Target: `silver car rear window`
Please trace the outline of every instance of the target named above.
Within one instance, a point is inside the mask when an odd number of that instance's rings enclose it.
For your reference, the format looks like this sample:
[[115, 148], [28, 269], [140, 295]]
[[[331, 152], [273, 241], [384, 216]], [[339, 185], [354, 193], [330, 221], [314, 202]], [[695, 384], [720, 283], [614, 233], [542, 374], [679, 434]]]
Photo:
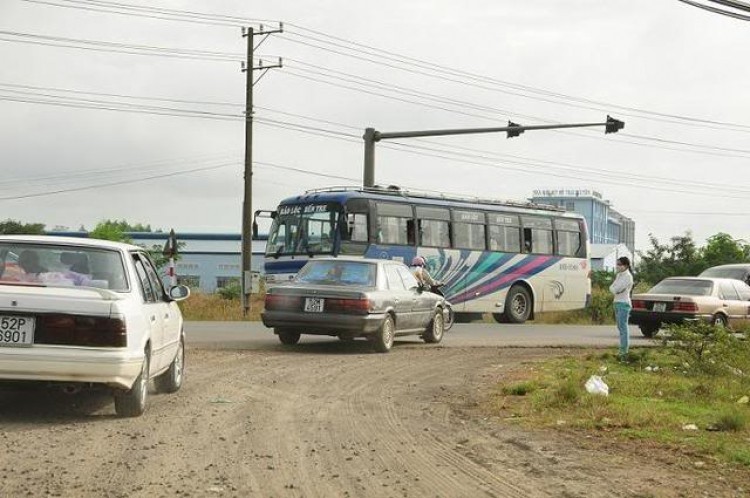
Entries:
[[376, 264], [347, 261], [309, 261], [296, 276], [295, 282], [322, 285], [345, 286], [353, 286], [376, 287]]
[[663, 294], [680, 295], [703, 296], [707, 296], [711, 295], [713, 288], [713, 282], [705, 280], [691, 280], [669, 279], [661, 282], [654, 287], [648, 292], [651, 294]]

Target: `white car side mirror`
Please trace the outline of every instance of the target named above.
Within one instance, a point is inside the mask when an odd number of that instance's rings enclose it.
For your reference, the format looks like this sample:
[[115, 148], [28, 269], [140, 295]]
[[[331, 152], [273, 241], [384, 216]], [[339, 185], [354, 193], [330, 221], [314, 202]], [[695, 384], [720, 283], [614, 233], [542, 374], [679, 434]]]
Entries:
[[169, 290], [169, 294], [170, 298], [174, 301], [180, 301], [186, 299], [190, 296], [190, 290], [187, 286], [183, 285], [180, 285], [173, 287]]

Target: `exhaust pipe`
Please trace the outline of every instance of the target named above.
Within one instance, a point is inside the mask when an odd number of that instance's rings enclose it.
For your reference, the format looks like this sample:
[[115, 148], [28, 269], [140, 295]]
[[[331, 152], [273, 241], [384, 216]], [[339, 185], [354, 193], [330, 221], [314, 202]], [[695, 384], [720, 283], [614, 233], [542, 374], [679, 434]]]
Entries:
[[72, 384], [63, 385], [61, 389], [64, 394], [71, 395], [77, 394], [82, 391], [82, 387], [79, 385]]

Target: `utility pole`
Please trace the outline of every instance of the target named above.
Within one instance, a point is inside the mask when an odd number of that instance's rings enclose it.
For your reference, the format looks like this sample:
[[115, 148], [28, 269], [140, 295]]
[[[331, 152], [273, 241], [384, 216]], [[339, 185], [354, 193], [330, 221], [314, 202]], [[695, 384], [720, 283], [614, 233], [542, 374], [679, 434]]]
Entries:
[[[242, 71], [246, 73], [245, 143], [244, 176], [244, 191], [242, 213], [242, 248], [241, 252], [242, 262], [242, 299], [243, 313], [246, 317], [250, 311], [251, 301], [250, 296], [252, 289], [252, 244], [253, 234], [252, 225], [253, 221], [252, 200], [253, 154], [253, 88], [270, 69], [282, 67], [282, 61], [279, 57], [278, 63], [273, 65], [265, 65], [261, 59], [259, 65], [255, 66], [255, 50], [272, 34], [283, 32], [283, 24], [279, 22], [279, 28], [265, 31], [262, 24], [257, 32], [253, 27], [243, 28], [243, 37], [247, 38], [247, 59], [243, 64]], [[255, 43], [255, 36], [264, 36], [259, 43]], [[255, 71], [263, 71], [257, 79], [254, 76]]]
[[425, 130], [383, 133], [371, 128], [366, 128], [363, 138], [365, 142], [363, 187], [375, 187], [375, 143], [385, 139], [409, 138], [439, 136], [507, 132], [507, 138], [516, 137], [526, 131], [575, 128], [605, 126], [605, 134], [615, 133], [624, 127], [624, 122], [608, 116], [607, 121], [599, 123], [581, 123], [525, 126], [510, 122], [504, 127], [477, 128], [467, 129], [453, 129]]

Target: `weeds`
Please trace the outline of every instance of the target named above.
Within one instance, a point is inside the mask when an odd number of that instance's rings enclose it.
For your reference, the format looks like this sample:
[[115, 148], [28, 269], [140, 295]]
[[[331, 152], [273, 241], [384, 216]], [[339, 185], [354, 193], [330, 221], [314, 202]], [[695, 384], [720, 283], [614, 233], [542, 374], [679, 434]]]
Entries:
[[507, 386], [503, 388], [503, 393], [507, 395], [524, 396], [533, 392], [536, 390], [535, 384], [531, 382], [522, 382], [511, 386]]
[[746, 413], [737, 408], [730, 408], [719, 415], [717, 420], [712, 427], [719, 431], [742, 432], [748, 425], [748, 420], [750, 416]]
[[[616, 351], [549, 360], [527, 372], [525, 376], [503, 390], [505, 394], [519, 390], [519, 386], [534, 386], [506, 408], [493, 404], [496, 410], [510, 409], [522, 415], [519, 419], [523, 423], [553, 427], [562, 427], [566, 430], [603, 431], [615, 437], [643, 439], [660, 442], [671, 448], [683, 448], [689, 452], [698, 451], [750, 467], [750, 449], [747, 444], [750, 434], [750, 406], [736, 402], [750, 393], [750, 383], [746, 372], [750, 371], [750, 356], [743, 352], [748, 345], [740, 337], [721, 331], [710, 331], [697, 324], [700, 329], [683, 331], [683, 335], [672, 335], [659, 348], [632, 349], [628, 363], [619, 363]], [[590, 395], [585, 391], [584, 384], [591, 375], [602, 375], [610, 390], [609, 397]], [[709, 339], [705, 346], [694, 344], [689, 333]], [[700, 427], [698, 431], [689, 431], [682, 428], [690, 424]], [[722, 341], [730, 341], [731, 347], [725, 349]]]

